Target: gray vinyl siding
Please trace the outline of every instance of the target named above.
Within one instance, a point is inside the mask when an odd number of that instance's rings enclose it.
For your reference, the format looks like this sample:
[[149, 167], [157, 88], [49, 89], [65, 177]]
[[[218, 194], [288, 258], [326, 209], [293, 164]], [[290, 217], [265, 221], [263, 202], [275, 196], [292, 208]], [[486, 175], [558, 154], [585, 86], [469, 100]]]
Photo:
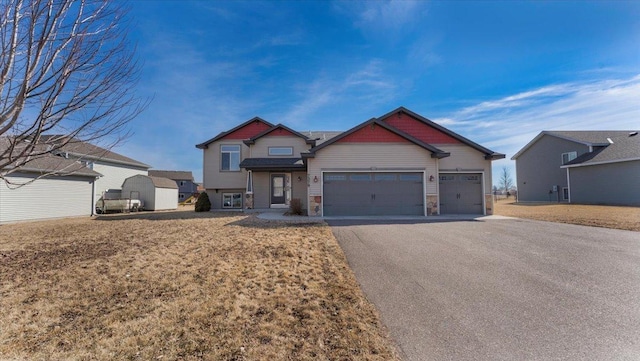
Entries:
[[245, 186], [247, 173], [244, 169], [237, 171], [221, 171], [221, 145], [240, 145], [241, 153], [240, 161], [250, 157], [250, 152], [249, 147], [243, 144], [242, 140], [222, 140], [211, 143], [203, 152], [203, 182], [204, 186], [207, 190], [224, 189], [236, 189]]
[[[576, 151], [578, 156], [589, 151], [589, 146], [548, 135], [544, 135], [534, 144], [523, 153], [516, 160], [516, 172], [518, 195], [518, 200], [523, 202], [548, 201], [556, 201], [562, 198], [562, 188], [567, 186], [566, 170], [561, 168], [562, 164], [562, 153]], [[559, 193], [548, 194], [554, 185], [558, 186]]]
[[301, 152], [307, 152], [311, 145], [306, 144], [305, 140], [299, 137], [291, 136], [266, 136], [256, 140], [255, 144], [252, 145], [250, 150], [252, 158], [263, 158], [272, 157], [276, 158], [279, 156], [269, 156], [268, 151], [268, 147], [293, 147], [293, 155], [280, 157], [299, 157]]
[[627, 161], [614, 163], [570, 168], [570, 197], [572, 203], [598, 204], [627, 205], [640, 206], [640, 161]]
[[[302, 210], [307, 209], [307, 202], [308, 204], [307, 195], [307, 172], [293, 172], [292, 175], [291, 185], [292, 189], [292, 199], [296, 198], [301, 200], [302, 206]], [[298, 181], [298, 177], [300, 177], [301, 181]]]
[[252, 172], [253, 176], [253, 182], [254, 190], [253, 188], [254, 206], [255, 209], [265, 209], [270, 207], [270, 172], [257, 172]]
[[[81, 216], [90, 216], [92, 207], [92, 184], [93, 178], [79, 177], [49, 177], [37, 180], [32, 183], [16, 189], [10, 189], [4, 182], [0, 182], [0, 223], [33, 220], [37, 220]], [[8, 177], [9, 181], [23, 183], [33, 179], [34, 175], [26, 174], [14, 174]]]

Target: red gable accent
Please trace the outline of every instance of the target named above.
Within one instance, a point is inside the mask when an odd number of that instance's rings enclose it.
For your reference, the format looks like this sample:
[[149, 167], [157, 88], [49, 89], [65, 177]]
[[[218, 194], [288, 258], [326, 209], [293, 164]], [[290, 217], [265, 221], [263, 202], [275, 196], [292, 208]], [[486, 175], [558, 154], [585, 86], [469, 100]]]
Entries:
[[272, 127], [258, 120], [255, 121], [233, 132], [228, 134], [220, 139], [249, 139], [258, 134]]
[[460, 141], [418, 120], [407, 114], [401, 112], [392, 115], [382, 120], [384, 122], [428, 144], [458, 144]]
[[337, 141], [338, 142], [372, 143], [380, 142], [381, 143], [406, 143], [410, 141], [380, 126], [374, 124], [370, 124], [352, 133]]
[[266, 136], [298, 136], [293, 133], [283, 128], [277, 128], [265, 135]]

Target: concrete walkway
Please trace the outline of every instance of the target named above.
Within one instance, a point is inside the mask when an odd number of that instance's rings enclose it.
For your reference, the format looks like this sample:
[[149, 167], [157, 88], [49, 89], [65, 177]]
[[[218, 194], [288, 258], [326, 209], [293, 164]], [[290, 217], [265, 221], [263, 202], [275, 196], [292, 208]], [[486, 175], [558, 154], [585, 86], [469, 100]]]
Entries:
[[408, 222], [413, 223], [448, 222], [455, 221], [479, 221], [503, 219], [513, 219], [512, 217], [508, 217], [496, 215], [485, 216], [479, 215], [441, 215], [425, 217], [426, 216], [356, 216], [334, 217], [323, 217], [293, 216], [285, 215], [286, 210], [281, 209], [271, 210], [255, 210], [251, 213], [257, 213], [257, 218], [265, 220], [282, 221], [300, 223], [321, 223], [325, 221], [350, 221], [377, 222], [381, 221], [387, 223], [391, 223], [395, 221], [402, 223]]

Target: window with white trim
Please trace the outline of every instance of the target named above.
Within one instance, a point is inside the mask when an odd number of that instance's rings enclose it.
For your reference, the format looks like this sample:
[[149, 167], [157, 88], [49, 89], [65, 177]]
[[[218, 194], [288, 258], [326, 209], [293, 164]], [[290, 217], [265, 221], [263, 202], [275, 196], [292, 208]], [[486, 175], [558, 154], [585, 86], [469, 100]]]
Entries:
[[240, 171], [240, 166], [239, 168], [240, 160], [240, 145], [221, 145], [221, 170], [226, 171]]
[[562, 163], [563, 165], [577, 158], [577, 152], [575, 151], [571, 152], [562, 153]]
[[293, 147], [270, 147], [269, 146], [268, 151], [269, 156], [292, 156], [293, 154]]
[[223, 193], [222, 196], [222, 208], [242, 208], [242, 193]]

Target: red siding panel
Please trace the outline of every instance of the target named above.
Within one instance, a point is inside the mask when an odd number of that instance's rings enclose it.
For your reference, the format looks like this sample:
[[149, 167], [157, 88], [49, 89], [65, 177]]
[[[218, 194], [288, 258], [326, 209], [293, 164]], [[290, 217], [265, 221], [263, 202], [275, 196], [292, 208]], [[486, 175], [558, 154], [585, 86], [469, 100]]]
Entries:
[[222, 139], [248, 139], [270, 128], [268, 125], [257, 120], [257, 121], [251, 123], [229, 134], [225, 135]]
[[340, 142], [370, 143], [378, 142], [385, 143], [406, 143], [410, 141], [386, 129], [374, 124], [366, 126], [347, 136], [337, 141]]
[[382, 120], [388, 124], [428, 144], [457, 144], [461, 142], [458, 140], [404, 113], [396, 113]]

